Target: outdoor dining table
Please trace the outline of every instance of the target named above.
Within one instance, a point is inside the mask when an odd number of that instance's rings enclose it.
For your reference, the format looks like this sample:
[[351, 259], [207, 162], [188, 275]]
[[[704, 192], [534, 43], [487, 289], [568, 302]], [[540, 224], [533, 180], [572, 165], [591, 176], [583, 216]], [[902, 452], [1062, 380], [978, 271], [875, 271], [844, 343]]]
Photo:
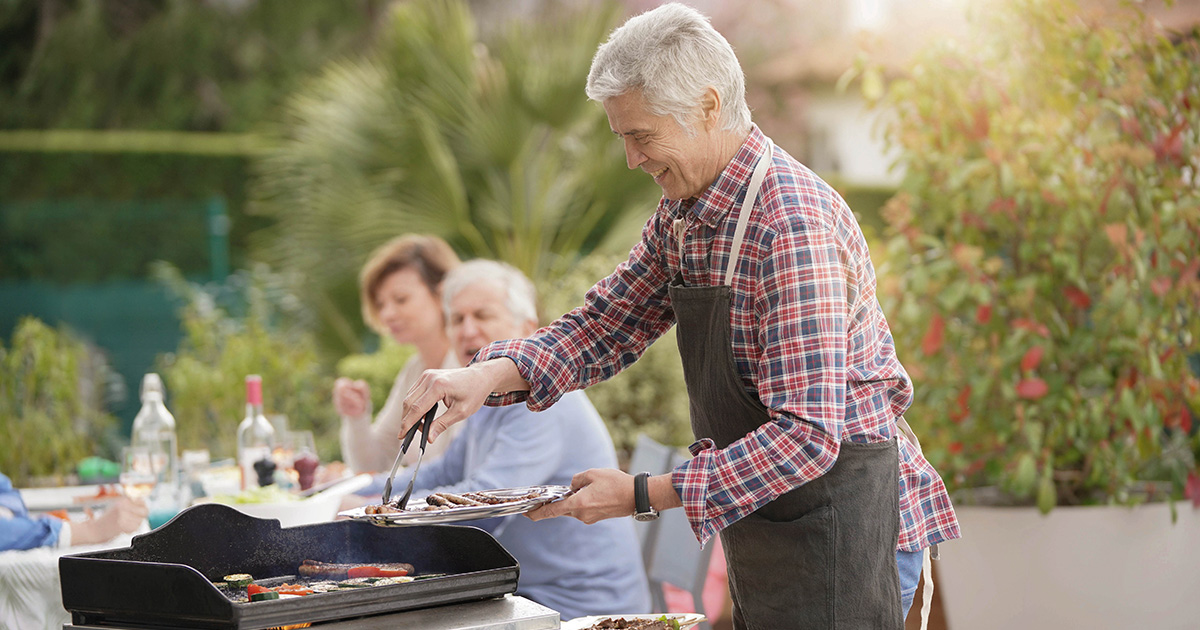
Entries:
[[27, 630], [57, 630], [70, 620], [70, 615], [63, 607], [58, 566], [59, 558], [66, 554], [105, 550], [129, 545], [133, 536], [126, 533], [105, 544], [59, 548], [48, 547], [0, 552], [0, 627]]
[[[134, 534], [147, 532], [149, 528], [147, 523], [139, 532], [119, 536], [105, 544], [72, 546], [68, 548], [44, 547], [26, 550], [0, 551], [0, 628], [19, 628], [23, 630], [56, 630], [71, 619], [68, 613], [63, 607], [58, 567], [58, 559], [65, 554], [105, 550], [129, 545]], [[18, 489], [23, 501], [32, 514], [65, 510], [72, 519], [82, 518], [86, 509], [103, 509], [103, 499], [88, 500], [98, 495], [101, 486], [97, 485], [68, 486]]]
[[[560, 628], [559, 613], [523, 597], [509, 594], [503, 597], [423, 609], [330, 622], [323, 622], [318, 626], [323, 630], [373, 630], [377, 628], [420, 628], [424, 630], [556, 630]], [[69, 623], [62, 626], [63, 630], [114, 630], [115, 626], [73, 625]]]

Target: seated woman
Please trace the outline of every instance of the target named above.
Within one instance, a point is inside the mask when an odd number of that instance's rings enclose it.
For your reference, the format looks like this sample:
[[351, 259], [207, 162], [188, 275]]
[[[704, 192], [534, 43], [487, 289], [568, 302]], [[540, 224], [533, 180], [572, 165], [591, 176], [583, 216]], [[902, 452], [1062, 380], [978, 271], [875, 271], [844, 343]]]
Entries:
[[[444, 275], [459, 264], [459, 259], [446, 242], [437, 237], [421, 235], [405, 235], [393, 239], [376, 250], [360, 272], [360, 299], [365, 323], [381, 335], [387, 335], [400, 344], [411, 344], [417, 351], [399, 373], [383, 407], [372, 424], [370, 389], [366, 382], [343, 377], [336, 380], [333, 391], [334, 406], [341, 417], [340, 440], [343, 460], [355, 472], [389, 471], [400, 449], [399, 434], [402, 398], [424, 369], [460, 366], [446, 334], [440, 300], [439, 287]], [[441, 439], [427, 447], [426, 458], [432, 460], [447, 448], [452, 439]], [[416, 448], [405, 456], [415, 462]]]

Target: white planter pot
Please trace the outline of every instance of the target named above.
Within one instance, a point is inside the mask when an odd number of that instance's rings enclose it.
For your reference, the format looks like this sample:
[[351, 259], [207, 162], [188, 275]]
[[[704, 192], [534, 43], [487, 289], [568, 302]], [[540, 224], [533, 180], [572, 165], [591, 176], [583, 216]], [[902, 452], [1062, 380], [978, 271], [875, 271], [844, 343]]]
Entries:
[[940, 592], [949, 630], [1042, 629], [1086, 628], [1090, 630], [1160, 629], [1200, 629], [1200, 510], [1194, 510], [1189, 502], [1176, 503], [1179, 518], [1173, 525], [1166, 503], [1132, 507], [1058, 507], [1045, 517], [1033, 508], [956, 506], [964, 538], [941, 545], [941, 559], [937, 564]]

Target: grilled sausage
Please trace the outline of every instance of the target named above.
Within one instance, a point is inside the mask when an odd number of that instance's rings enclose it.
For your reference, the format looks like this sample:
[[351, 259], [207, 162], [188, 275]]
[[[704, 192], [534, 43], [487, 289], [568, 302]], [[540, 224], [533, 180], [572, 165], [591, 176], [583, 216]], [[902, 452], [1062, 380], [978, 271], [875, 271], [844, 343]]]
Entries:
[[391, 505], [369, 505], [364, 508], [364, 513], [374, 515], [380, 514], [401, 513], [402, 511]]
[[375, 567], [381, 569], [395, 571], [404, 571], [410, 575], [414, 572], [414, 567], [407, 563], [367, 563], [359, 564], [327, 563], [309, 559], [304, 559], [298, 569], [298, 576], [306, 578], [326, 579], [333, 580], [342, 580], [347, 579], [349, 570], [361, 567]]
[[455, 505], [462, 506], [474, 506], [485, 505], [483, 502], [472, 499], [465, 496], [452, 493], [435, 493], [435, 494]]
[[430, 506], [445, 507], [451, 507], [453, 504], [447, 499], [436, 493], [426, 497], [426, 501]]

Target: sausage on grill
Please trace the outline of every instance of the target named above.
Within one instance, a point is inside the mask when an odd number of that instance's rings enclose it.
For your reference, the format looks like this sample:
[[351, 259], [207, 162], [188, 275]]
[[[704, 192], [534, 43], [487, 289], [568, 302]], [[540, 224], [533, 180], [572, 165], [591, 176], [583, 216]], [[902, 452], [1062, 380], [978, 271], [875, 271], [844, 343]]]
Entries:
[[349, 570], [364, 567], [373, 567], [387, 571], [404, 571], [406, 575], [411, 575], [414, 571], [413, 565], [406, 563], [367, 563], [361, 564], [327, 563], [309, 559], [304, 559], [298, 569], [298, 576], [306, 578], [311, 578], [337, 580], [347, 579]]

